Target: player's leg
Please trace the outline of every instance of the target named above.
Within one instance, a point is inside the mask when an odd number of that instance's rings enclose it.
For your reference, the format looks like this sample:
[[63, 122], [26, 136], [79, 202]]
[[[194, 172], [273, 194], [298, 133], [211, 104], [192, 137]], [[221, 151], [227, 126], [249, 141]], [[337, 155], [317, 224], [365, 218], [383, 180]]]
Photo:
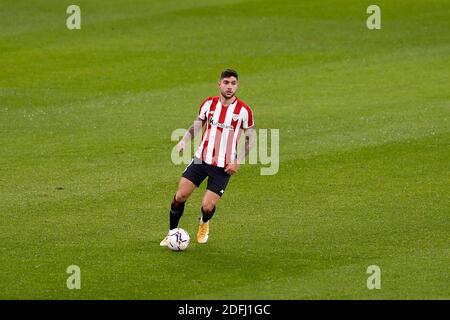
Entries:
[[216, 203], [220, 200], [221, 196], [216, 193], [209, 190], [205, 190], [205, 193], [202, 202], [201, 213], [202, 211], [202, 222], [206, 223], [207, 222], [211, 219], [215, 212], [216, 208]]
[[170, 211], [170, 230], [178, 227], [179, 220], [180, 220], [182, 215], [183, 215], [185, 203], [193, 192], [197, 187], [194, 183], [185, 177], [181, 177], [179, 183], [178, 189], [172, 200]]
[[199, 222], [199, 226], [197, 236], [197, 243], [205, 243], [208, 241], [209, 233], [209, 221], [213, 216], [216, 210], [216, 204], [220, 199], [224, 192], [231, 176], [225, 172], [223, 168], [210, 166], [208, 169], [208, 185], [203, 198], [202, 203], [201, 211], [202, 215]]
[[197, 243], [205, 243], [208, 241], [209, 233], [209, 221], [213, 216], [216, 210], [216, 204], [220, 199], [220, 195], [210, 190], [206, 190], [202, 202], [201, 212], [202, 214], [199, 222], [199, 226], [197, 236]]
[[[181, 177], [179, 183], [177, 191], [172, 200], [169, 215], [169, 231], [175, 228], [177, 228], [184, 211], [185, 203], [193, 192], [198, 186], [185, 177]], [[160, 242], [160, 246], [167, 246], [168, 242], [167, 237], [168, 239], [168, 233], [165, 238]]]
[[[183, 214], [184, 210], [185, 203], [188, 199], [192, 193], [202, 182], [206, 177], [207, 173], [203, 167], [202, 164], [198, 164], [191, 160], [191, 162], [184, 171], [180, 179], [179, 184], [177, 191], [172, 200], [169, 215], [169, 231], [173, 229], [178, 227], [179, 222]], [[161, 246], [167, 246], [167, 235], [160, 243]]]

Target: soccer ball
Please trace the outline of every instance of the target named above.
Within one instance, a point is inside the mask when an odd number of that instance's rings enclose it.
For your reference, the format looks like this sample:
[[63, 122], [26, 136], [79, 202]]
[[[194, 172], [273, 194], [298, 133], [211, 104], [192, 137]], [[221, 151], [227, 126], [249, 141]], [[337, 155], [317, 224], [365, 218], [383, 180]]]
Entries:
[[170, 230], [168, 237], [168, 248], [175, 251], [181, 251], [185, 250], [188, 246], [190, 242], [190, 237], [189, 235], [184, 229], [180, 228], [176, 228], [172, 230]]

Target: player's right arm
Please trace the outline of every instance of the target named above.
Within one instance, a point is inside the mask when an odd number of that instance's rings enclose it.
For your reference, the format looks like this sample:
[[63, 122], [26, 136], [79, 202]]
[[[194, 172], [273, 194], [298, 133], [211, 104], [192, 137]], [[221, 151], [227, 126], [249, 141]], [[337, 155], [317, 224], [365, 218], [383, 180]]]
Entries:
[[202, 128], [206, 122], [206, 120], [203, 120], [199, 117], [198, 116], [196, 120], [194, 120], [194, 124], [188, 129], [183, 137], [177, 145], [177, 148], [178, 152], [182, 152], [184, 149], [187, 143], [189, 143], [191, 139], [197, 135], [197, 134]]
[[187, 130], [184, 136], [181, 141], [177, 144], [177, 148], [178, 152], [182, 152], [184, 149], [187, 143], [189, 143], [191, 139], [193, 139], [202, 128], [206, 122], [209, 109], [211, 105], [212, 97], [210, 97], [205, 100], [202, 103], [199, 110], [198, 115], [196, 120], [194, 120], [194, 124]]

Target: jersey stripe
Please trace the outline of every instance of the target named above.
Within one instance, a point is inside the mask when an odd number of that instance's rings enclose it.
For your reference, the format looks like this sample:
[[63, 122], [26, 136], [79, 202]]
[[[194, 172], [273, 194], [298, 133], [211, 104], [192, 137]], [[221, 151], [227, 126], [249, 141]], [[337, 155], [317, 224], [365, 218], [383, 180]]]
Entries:
[[[206, 124], [202, 134], [202, 141], [195, 155], [196, 157], [202, 159], [204, 162], [206, 150], [206, 148], [208, 144], [208, 140], [210, 132], [210, 125], [208, 120], [209, 118], [209, 114], [210, 112], [215, 110], [218, 101], [218, 97], [213, 97], [210, 106], [206, 112], [206, 119], [205, 117]], [[205, 152], [202, 152], [202, 150], [205, 150]]]
[[[206, 148], [206, 155], [204, 161], [209, 164], [212, 164], [213, 153], [215, 145], [214, 146], [215, 141], [215, 137], [217, 132], [217, 126], [211, 125], [210, 124], [209, 131], [208, 145], [204, 148]], [[218, 121], [222, 108], [222, 107], [219, 101], [216, 106], [216, 108], [213, 115], [212, 116], [213, 121], [216, 122]], [[211, 119], [211, 115], [209, 115], [209, 120]]]
[[235, 129], [229, 131], [228, 136], [226, 147], [225, 160], [225, 164], [227, 164], [235, 160], [235, 157], [237, 145], [235, 143], [235, 139], [234, 139], [236, 131], [240, 131], [240, 125], [239, 116], [242, 108], [242, 104], [238, 102], [233, 111], [233, 115], [231, 123], [231, 126]]
[[[217, 166], [222, 167], [226, 166], [225, 165], [225, 161], [228, 141], [229, 136], [229, 132], [234, 130], [227, 128], [222, 128], [221, 127], [222, 131], [220, 142], [220, 146], [218, 149], [218, 156], [216, 160]], [[223, 123], [231, 125], [233, 116], [234, 114], [234, 110], [236, 109], [237, 101], [237, 99], [234, 103], [227, 107], [228, 110], [227, 110], [225, 118]]]
[[[216, 133], [214, 143], [214, 149], [213, 147], [211, 158], [212, 156], [212, 161], [211, 165], [218, 166], [218, 161], [221, 147], [222, 143], [222, 138], [223, 128], [221, 127], [216, 127]], [[231, 106], [227, 106], [227, 107], [224, 106], [219, 102], [221, 110], [220, 113], [218, 120], [219, 123], [226, 123], [226, 116]]]

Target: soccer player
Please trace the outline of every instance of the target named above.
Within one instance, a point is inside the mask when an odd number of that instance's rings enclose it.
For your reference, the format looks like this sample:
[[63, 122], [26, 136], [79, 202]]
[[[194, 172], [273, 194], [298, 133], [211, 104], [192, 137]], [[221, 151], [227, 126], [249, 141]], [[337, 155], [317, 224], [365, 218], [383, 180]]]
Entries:
[[[250, 107], [235, 96], [238, 86], [238, 75], [236, 71], [229, 69], [222, 71], [218, 84], [220, 95], [207, 98], [201, 105], [198, 114], [193, 126], [188, 129], [183, 138], [177, 145], [177, 149], [180, 153], [201, 128], [203, 128], [202, 140], [192, 160], [183, 173], [180, 179], [178, 189], [172, 201], [170, 211], [170, 230], [177, 228], [185, 207], [185, 203], [196, 188], [208, 177], [207, 187], [203, 197], [201, 208], [201, 214], [197, 236], [197, 243], [207, 243], [209, 235], [209, 221], [213, 216], [216, 210], [216, 204], [224, 193], [231, 176], [237, 172], [240, 165], [255, 143], [255, 135], [253, 113]], [[237, 149], [238, 141], [243, 131], [245, 138], [244, 148], [238, 154]], [[161, 241], [160, 246], [167, 246], [167, 236]]]

